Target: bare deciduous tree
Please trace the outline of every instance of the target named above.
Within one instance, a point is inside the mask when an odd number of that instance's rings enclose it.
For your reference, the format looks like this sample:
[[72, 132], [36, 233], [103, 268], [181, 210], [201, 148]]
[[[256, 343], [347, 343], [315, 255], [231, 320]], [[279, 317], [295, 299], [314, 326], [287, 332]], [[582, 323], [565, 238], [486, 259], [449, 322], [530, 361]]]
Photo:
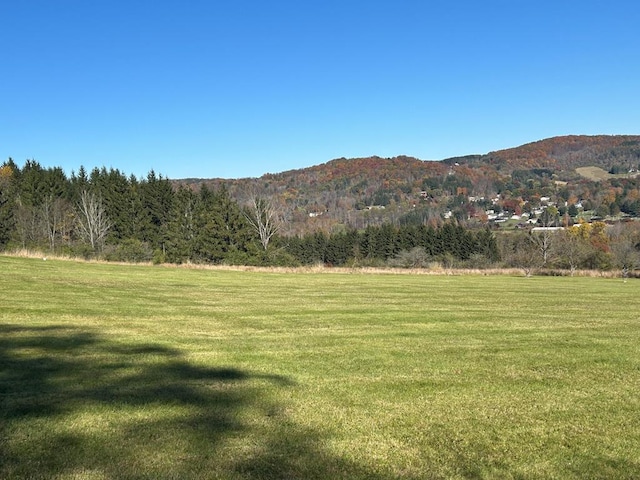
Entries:
[[537, 254], [536, 256], [537, 249], [535, 245], [530, 239], [528, 234], [519, 232], [512, 235], [503, 235], [500, 239], [500, 246], [501, 254], [507, 266], [523, 269], [522, 270], [526, 277], [530, 277], [535, 268], [539, 267], [539, 262]]
[[265, 251], [267, 250], [270, 240], [280, 229], [282, 225], [282, 219], [279, 209], [273, 204], [271, 200], [253, 194], [249, 200], [248, 211], [244, 213], [248, 222], [256, 232]]
[[100, 197], [97, 197], [94, 193], [83, 190], [81, 196], [78, 206], [78, 230], [81, 237], [90, 244], [93, 249], [102, 248], [108, 232], [111, 227], [111, 224], [108, 219]]
[[593, 250], [593, 248], [586, 238], [580, 236], [578, 228], [574, 227], [573, 229], [565, 230], [558, 232], [557, 241], [557, 248], [560, 258], [561, 263], [569, 267], [571, 276], [573, 276], [576, 270]]
[[68, 215], [68, 206], [62, 198], [54, 198], [52, 194], [44, 199], [40, 209], [42, 227], [46, 235], [49, 242], [49, 248], [54, 251], [56, 244], [56, 239], [64, 237], [65, 227], [65, 221]]
[[640, 267], [640, 228], [634, 228], [630, 225], [625, 227], [619, 224], [610, 230], [610, 247], [614, 262], [621, 270], [623, 278], [626, 279], [629, 275], [634, 270]]
[[558, 210], [554, 207], [550, 205], [543, 213], [539, 221], [541, 226], [535, 227], [531, 230], [529, 238], [536, 247], [541, 257], [542, 267], [546, 267], [550, 261], [552, 255], [557, 241], [557, 234], [559, 218], [558, 217]]
[[534, 245], [540, 256], [542, 267], [546, 267], [549, 262], [555, 246], [557, 234], [555, 230], [550, 229], [556, 227], [541, 227], [541, 230], [532, 230], [529, 235], [529, 239]]

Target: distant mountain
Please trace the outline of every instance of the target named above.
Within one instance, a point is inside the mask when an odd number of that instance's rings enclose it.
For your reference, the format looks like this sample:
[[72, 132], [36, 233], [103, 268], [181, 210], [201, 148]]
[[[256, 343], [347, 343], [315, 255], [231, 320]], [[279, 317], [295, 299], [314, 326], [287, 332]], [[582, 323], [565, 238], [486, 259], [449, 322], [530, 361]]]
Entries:
[[460, 213], [459, 218], [472, 218], [474, 209], [463, 202], [464, 198], [484, 198], [499, 194], [517, 196], [517, 201], [526, 202], [528, 197], [537, 193], [530, 188], [538, 188], [537, 196], [553, 194], [553, 186], [560, 182], [578, 185], [584, 179], [575, 172], [576, 168], [593, 166], [608, 171], [613, 170], [626, 172], [640, 167], [640, 136], [625, 135], [611, 136], [565, 136], [546, 139], [513, 148], [481, 154], [450, 158], [439, 161], [424, 161], [413, 157], [401, 156], [390, 158], [373, 157], [349, 159], [339, 158], [320, 165], [273, 174], [266, 174], [259, 178], [226, 179], [187, 179], [174, 181], [175, 185], [184, 185], [197, 189], [202, 185], [215, 189], [225, 187], [233, 198], [243, 204], [251, 194], [267, 197], [279, 205], [286, 219], [287, 233], [294, 234], [316, 229], [332, 230], [345, 227], [362, 228], [373, 223], [412, 221], [431, 221], [442, 217], [446, 212], [464, 207], [468, 213]]

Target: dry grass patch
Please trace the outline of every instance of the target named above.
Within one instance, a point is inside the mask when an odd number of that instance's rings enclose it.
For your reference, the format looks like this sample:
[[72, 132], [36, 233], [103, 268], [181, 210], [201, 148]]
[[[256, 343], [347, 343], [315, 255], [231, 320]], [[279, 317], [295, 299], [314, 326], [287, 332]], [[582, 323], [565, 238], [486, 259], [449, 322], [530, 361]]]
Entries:
[[589, 167], [582, 167], [576, 168], [576, 172], [580, 175], [592, 181], [597, 181], [604, 180], [611, 177], [611, 175], [600, 167], [591, 166]]

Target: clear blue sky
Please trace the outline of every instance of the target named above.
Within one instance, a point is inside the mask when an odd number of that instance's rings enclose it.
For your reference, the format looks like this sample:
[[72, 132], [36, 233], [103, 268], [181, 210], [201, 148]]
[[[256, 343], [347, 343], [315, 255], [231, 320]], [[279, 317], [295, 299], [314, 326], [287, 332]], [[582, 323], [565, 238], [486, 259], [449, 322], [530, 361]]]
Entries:
[[152, 169], [170, 178], [251, 177], [319, 164], [338, 157], [411, 155], [428, 161], [506, 148], [552, 136], [570, 134], [640, 134], [640, 1], [441, 0], [338, 1], [180, 0], [4, 0], [0, 2], [0, 162], [12, 157], [19, 165], [32, 158], [46, 167], [62, 166], [67, 174], [81, 166], [116, 168], [129, 175], [144, 176]]

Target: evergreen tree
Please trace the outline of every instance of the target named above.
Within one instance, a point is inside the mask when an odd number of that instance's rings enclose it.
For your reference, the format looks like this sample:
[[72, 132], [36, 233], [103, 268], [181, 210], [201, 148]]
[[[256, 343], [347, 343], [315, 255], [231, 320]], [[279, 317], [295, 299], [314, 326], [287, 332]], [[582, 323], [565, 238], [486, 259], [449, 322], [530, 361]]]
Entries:
[[72, 200], [75, 202], [79, 200], [81, 192], [88, 189], [89, 181], [85, 167], [81, 165], [77, 174], [73, 171], [70, 180], [70, 192]]
[[17, 195], [16, 174], [18, 168], [11, 158], [0, 167], [0, 249], [4, 248], [11, 239], [14, 233], [15, 225], [16, 193]]
[[142, 214], [140, 220], [140, 230], [141, 240], [145, 241], [150, 243], [153, 249], [163, 249], [168, 227], [169, 217], [172, 211], [173, 191], [172, 187], [169, 181], [161, 175], [157, 176], [153, 170], [148, 173], [146, 180], [140, 184], [140, 192], [142, 207]]
[[45, 179], [46, 171], [34, 160], [27, 160], [22, 169], [15, 172], [17, 184], [16, 197], [16, 208], [14, 217], [16, 237], [23, 247], [37, 247], [46, 245], [46, 234], [42, 224], [42, 214], [40, 209], [45, 199], [49, 199], [47, 192], [47, 183]]
[[37, 161], [33, 160], [27, 160], [21, 171], [17, 172], [17, 179], [19, 183], [18, 190], [21, 205], [28, 207], [37, 207], [41, 204], [47, 193], [47, 183], [45, 180], [45, 171]]
[[422, 247], [426, 252], [430, 256], [436, 256], [442, 252], [439, 236], [437, 234], [435, 229], [431, 226], [420, 225], [418, 232], [419, 241], [418, 245]]
[[359, 240], [360, 249], [360, 253], [364, 258], [371, 259], [375, 257], [376, 245], [376, 240], [375, 236], [376, 230], [373, 226], [367, 226], [360, 236], [360, 242]]
[[126, 209], [128, 213], [129, 222], [127, 226], [128, 228], [128, 235], [140, 241], [144, 241], [144, 230], [145, 222], [148, 217], [143, 207], [142, 192], [141, 184], [135, 176], [131, 175], [128, 182], [128, 187], [129, 191], [126, 195], [127, 206]]
[[306, 255], [307, 251], [306, 246], [308, 245], [302, 237], [295, 236], [284, 239], [285, 238], [276, 238], [277, 243], [282, 245], [290, 255], [294, 258], [301, 264], [310, 264], [309, 257]]
[[397, 232], [394, 226], [390, 224], [384, 224], [378, 228], [378, 251], [377, 258], [384, 260], [394, 257], [399, 250], [397, 243]]
[[313, 233], [310, 237], [311, 255], [312, 263], [320, 262], [321, 263], [326, 263], [326, 250], [328, 239], [324, 232], [320, 231]]
[[92, 175], [92, 183], [93, 191], [99, 194], [103, 202], [106, 214], [112, 225], [109, 234], [109, 240], [113, 243], [117, 243], [125, 239], [129, 239], [134, 236], [133, 223], [135, 212], [130, 209], [132, 202], [131, 196], [132, 192], [127, 177], [116, 169], [101, 169], [96, 176]]
[[331, 235], [327, 240], [326, 245], [326, 263], [336, 266], [342, 266], [353, 256], [356, 239], [356, 235], [354, 231], [348, 231]]
[[313, 233], [308, 233], [302, 237], [294, 237], [287, 240], [287, 252], [291, 255], [303, 265], [311, 265], [317, 263], [325, 263], [328, 238], [321, 230]]
[[182, 263], [194, 258], [194, 241], [196, 237], [196, 227], [195, 218], [198, 199], [196, 195], [191, 189], [181, 186], [175, 193], [168, 229], [166, 252], [167, 260], [172, 263]]
[[419, 246], [418, 228], [416, 224], [407, 224], [400, 227], [399, 226], [398, 235], [397, 247], [399, 251], [411, 251], [414, 247]]
[[204, 184], [200, 191], [199, 198], [194, 210], [194, 214], [195, 236], [193, 240], [193, 257], [194, 261], [204, 263], [220, 263], [224, 258], [224, 250], [220, 233], [222, 228], [222, 220], [219, 210], [215, 208], [215, 196]]
[[226, 260], [232, 263], [238, 263], [241, 258], [248, 261], [257, 254], [256, 238], [251, 230], [241, 209], [229, 196], [227, 191], [223, 189], [215, 193], [203, 187], [200, 192], [199, 198], [194, 213], [195, 235], [193, 241], [193, 254], [196, 261], [211, 263], [221, 263]]
[[455, 245], [456, 239], [456, 234], [455, 229], [452, 223], [446, 222], [441, 228], [437, 230], [438, 244], [438, 250], [437, 254], [441, 256], [445, 254], [454, 254]]
[[485, 256], [485, 258], [492, 262], [495, 262], [499, 260], [499, 252], [497, 242], [494, 234], [488, 229], [477, 231], [476, 236], [476, 245], [477, 249], [476, 252]]

